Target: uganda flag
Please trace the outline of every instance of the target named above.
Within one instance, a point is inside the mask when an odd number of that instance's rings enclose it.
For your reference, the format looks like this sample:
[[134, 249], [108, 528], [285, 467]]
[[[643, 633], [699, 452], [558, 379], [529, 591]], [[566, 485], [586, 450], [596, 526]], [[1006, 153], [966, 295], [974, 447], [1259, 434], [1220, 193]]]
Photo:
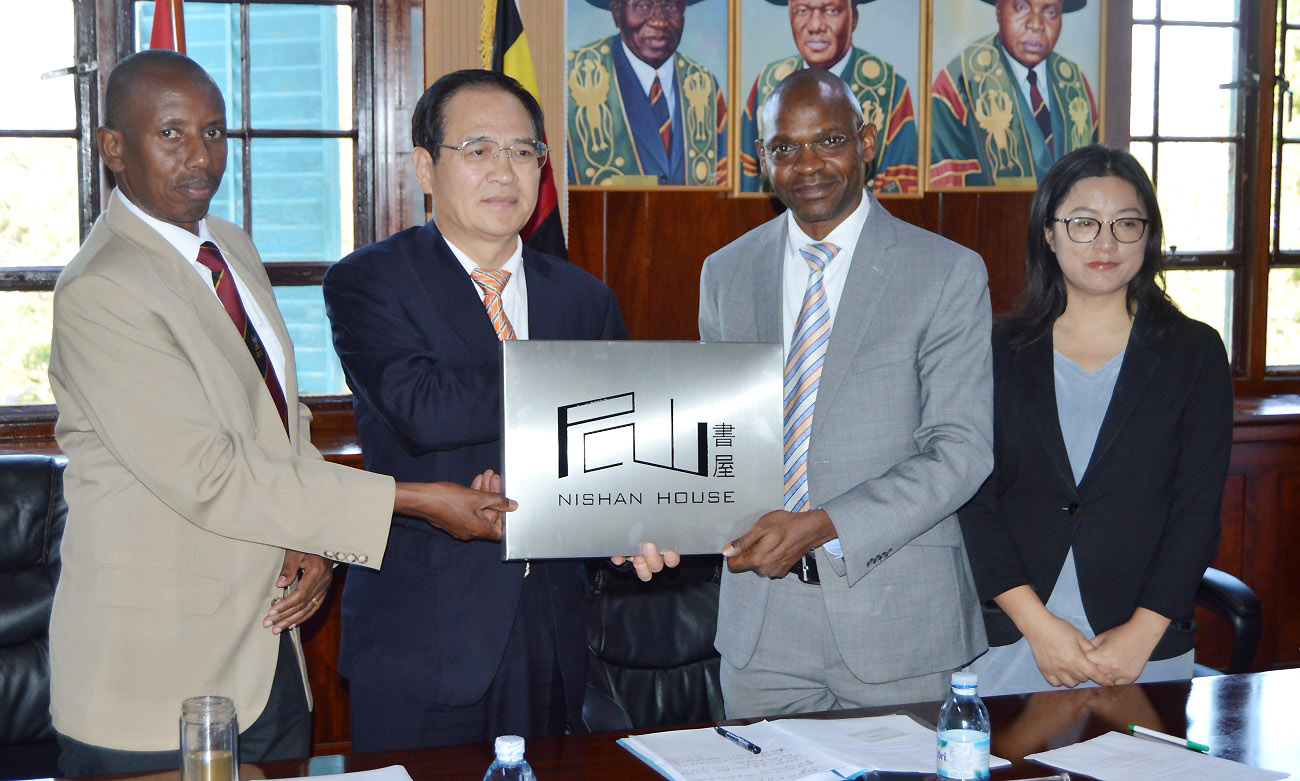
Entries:
[[[516, 0], [483, 0], [482, 13], [482, 34], [480, 50], [485, 67], [512, 77], [541, 102], [532, 60]], [[521, 237], [528, 246], [538, 251], [563, 258], [568, 258], [553, 173], [552, 160], [548, 159], [542, 170], [538, 199], [533, 215], [521, 231]]]
[[171, 50], [184, 54], [186, 50], [183, 14], [183, 0], [155, 0], [155, 5], [150, 40], [150, 49], [164, 49]]

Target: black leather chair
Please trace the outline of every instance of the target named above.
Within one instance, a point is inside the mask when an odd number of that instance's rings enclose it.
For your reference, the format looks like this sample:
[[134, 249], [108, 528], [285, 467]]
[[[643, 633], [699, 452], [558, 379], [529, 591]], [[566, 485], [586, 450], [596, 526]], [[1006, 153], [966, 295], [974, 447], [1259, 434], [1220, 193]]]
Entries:
[[720, 720], [724, 717], [719, 677], [720, 658], [713, 645], [717, 619], [721, 560], [720, 556], [686, 556], [680, 567], [660, 573], [649, 583], [640, 582], [632, 572], [617, 572], [603, 566], [591, 567], [588, 609], [588, 672], [582, 724], [590, 732], [631, 729]]
[[[1214, 568], [1207, 568], [1197, 592], [1197, 603], [1213, 612], [1227, 623], [1233, 636], [1233, 645], [1228, 667], [1225, 672], [1231, 674], [1248, 672], [1257, 649], [1262, 629], [1261, 605], [1259, 599], [1249, 587], [1236, 577]], [[1219, 675], [1221, 671], [1199, 664], [1195, 664], [1194, 676]]]
[[49, 457], [0, 455], [0, 780], [57, 776], [57, 745], [50, 717], [48, 627], [55, 585], [60, 571], [59, 549], [67, 510], [62, 494], [63, 460]]

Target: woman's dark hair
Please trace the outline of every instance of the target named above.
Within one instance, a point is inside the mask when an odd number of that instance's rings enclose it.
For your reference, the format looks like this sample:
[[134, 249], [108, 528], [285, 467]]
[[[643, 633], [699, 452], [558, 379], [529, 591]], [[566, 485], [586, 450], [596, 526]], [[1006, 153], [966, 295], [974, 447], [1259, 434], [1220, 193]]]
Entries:
[[1126, 298], [1130, 315], [1142, 311], [1151, 318], [1151, 326], [1157, 331], [1179, 311], [1165, 291], [1162, 259], [1163, 225], [1153, 184], [1140, 164], [1129, 152], [1100, 145], [1092, 145], [1070, 152], [1055, 163], [1043, 177], [1032, 202], [1025, 255], [1026, 285], [1016, 308], [1000, 323], [1014, 348], [1023, 347], [1048, 332], [1065, 310], [1067, 299], [1065, 280], [1055, 253], [1046, 240], [1045, 229], [1061, 203], [1079, 180], [1092, 177], [1118, 177], [1133, 186], [1146, 212], [1149, 221], [1144, 238], [1145, 244], [1142, 265], [1127, 287]]

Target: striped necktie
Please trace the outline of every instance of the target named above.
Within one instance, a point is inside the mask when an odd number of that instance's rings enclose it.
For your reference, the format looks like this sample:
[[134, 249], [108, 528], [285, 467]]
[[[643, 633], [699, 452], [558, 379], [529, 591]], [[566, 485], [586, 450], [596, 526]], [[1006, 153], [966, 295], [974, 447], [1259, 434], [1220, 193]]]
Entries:
[[649, 97], [653, 116], [659, 128], [659, 133], [666, 153], [671, 151], [671, 145], [672, 129], [668, 102], [657, 74], [650, 89]]
[[810, 267], [803, 303], [796, 324], [785, 368], [784, 383], [784, 506], [787, 511], [796, 512], [806, 510], [810, 504], [807, 486], [807, 455], [816, 393], [831, 331], [830, 308], [825, 293], [823, 275], [825, 267], [840, 250], [836, 245], [824, 242], [806, 245], [799, 252]]
[[205, 242], [200, 246], [197, 261], [211, 273], [215, 291], [232, 322], [243, 338], [271, 396], [288, 433], [287, 406], [284, 394], [273, 367], [268, 360], [263, 343], [253, 325], [249, 320], [238, 293], [237, 286], [228, 265], [218, 247], [213, 242]]
[[508, 271], [477, 268], [471, 273], [471, 277], [484, 293], [483, 302], [499, 340], [512, 340], [516, 338], [515, 332], [506, 315], [501, 297], [502, 292], [511, 275]]
[[1043, 136], [1050, 155], [1055, 157], [1051, 116], [1037, 84], [1038, 80], [1036, 71], [1031, 68], [1028, 72], [1027, 78], [1030, 88], [1031, 107], [1034, 117]]

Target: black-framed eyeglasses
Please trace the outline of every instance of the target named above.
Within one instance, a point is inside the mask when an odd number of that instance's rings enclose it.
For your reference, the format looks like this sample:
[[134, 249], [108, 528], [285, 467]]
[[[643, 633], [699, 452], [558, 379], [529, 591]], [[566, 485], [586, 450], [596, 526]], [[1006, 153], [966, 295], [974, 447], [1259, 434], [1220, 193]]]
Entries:
[[527, 169], [540, 168], [545, 164], [549, 150], [545, 143], [537, 141], [519, 141], [506, 148], [491, 139], [477, 139], [464, 142], [458, 146], [439, 143], [439, 147], [459, 152], [466, 165], [475, 168], [487, 168], [497, 160], [502, 152], [506, 153], [509, 160], [515, 167]]
[[665, 19], [676, 21], [681, 20], [684, 16], [686, 4], [683, 0], [628, 0], [627, 6], [633, 13], [635, 17], [648, 20], [658, 10]]
[[[1075, 243], [1090, 243], [1099, 236], [1103, 221], [1089, 217], [1055, 218], [1046, 218], [1049, 223], [1056, 222], [1065, 224], [1068, 238]], [[1107, 222], [1116, 241], [1123, 243], [1136, 243], [1142, 239], [1150, 220], [1146, 218], [1130, 217], [1122, 217]]]
[[791, 164], [797, 160], [805, 147], [812, 149], [821, 158], [842, 154], [851, 148], [853, 139], [860, 133], [865, 123], [854, 129], [852, 136], [840, 134], [829, 135], [810, 142], [781, 141], [762, 146], [770, 163], [782, 165]]

